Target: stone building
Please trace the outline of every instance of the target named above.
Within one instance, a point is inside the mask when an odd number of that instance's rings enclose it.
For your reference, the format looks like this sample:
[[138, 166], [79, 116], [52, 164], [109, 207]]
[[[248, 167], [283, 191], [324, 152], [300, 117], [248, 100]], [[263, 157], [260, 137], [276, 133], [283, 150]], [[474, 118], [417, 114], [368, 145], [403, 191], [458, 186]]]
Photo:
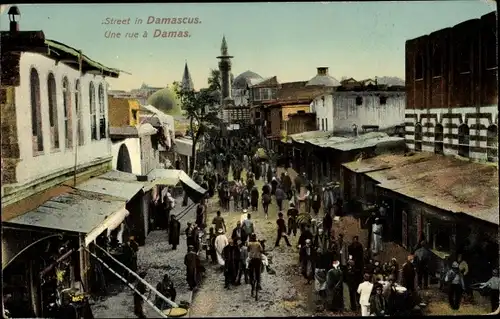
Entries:
[[[143, 184], [133, 181], [105, 180], [100, 177], [111, 169], [112, 162], [111, 143], [108, 132], [109, 122], [106, 77], [118, 78], [120, 72], [91, 59], [78, 50], [63, 43], [47, 39], [42, 31], [20, 31], [18, 21], [20, 13], [16, 5], [9, 8], [10, 30], [0, 32], [2, 47], [0, 66], [1, 72], [0, 101], [2, 112], [1, 127], [2, 133], [2, 285], [4, 290], [23, 299], [25, 314], [10, 313], [14, 317], [46, 317], [48, 300], [40, 297], [56, 294], [49, 278], [59, 278], [58, 288], [88, 289], [88, 280], [93, 274], [89, 255], [79, 247], [91, 245], [98, 236], [109, 231], [124, 234], [121, 227], [131, 215], [128, 210], [133, 198], [141, 200]], [[94, 186], [93, 191], [86, 190], [83, 184], [91, 182]], [[129, 223], [132, 234], [137, 224]], [[112, 193], [103, 189], [121, 191]], [[54, 262], [54, 258], [65, 262]]]
[[417, 151], [426, 151], [449, 155], [459, 155], [464, 157], [495, 162], [498, 160], [498, 106], [497, 23], [495, 11], [476, 19], [469, 20], [449, 28], [442, 29], [406, 42], [406, 77], [407, 99], [405, 115], [406, 119], [405, 128], [408, 147]]
[[343, 84], [332, 91], [318, 96], [311, 103], [311, 112], [316, 113], [317, 129], [323, 131], [331, 131], [337, 133], [341, 133], [352, 132], [355, 126], [361, 131], [364, 126], [372, 126], [382, 130], [403, 124], [405, 120], [405, 107], [406, 101], [404, 87], [398, 86], [393, 86], [389, 87], [380, 85], [372, 85], [366, 86], [361, 84], [355, 85], [349, 81], [355, 79], [343, 80]]

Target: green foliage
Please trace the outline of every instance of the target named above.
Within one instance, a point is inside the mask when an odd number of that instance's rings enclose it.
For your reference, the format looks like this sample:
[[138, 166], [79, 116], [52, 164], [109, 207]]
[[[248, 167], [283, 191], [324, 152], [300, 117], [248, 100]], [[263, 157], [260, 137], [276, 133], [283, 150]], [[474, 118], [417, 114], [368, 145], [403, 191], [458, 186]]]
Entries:
[[176, 93], [175, 87], [173, 88], [165, 88], [158, 91], [153, 94], [149, 97], [147, 103], [157, 108], [163, 112], [167, 114], [174, 115], [180, 115], [182, 112], [181, 106], [181, 102], [178, 97]]
[[213, 92], [220, 91], [221, 89], [221, 75], [219, 70], [217, 69], [211, 69], [210, 72], [210, 74], [208, 78], [208, 85], [209, 85], [208, 89]]

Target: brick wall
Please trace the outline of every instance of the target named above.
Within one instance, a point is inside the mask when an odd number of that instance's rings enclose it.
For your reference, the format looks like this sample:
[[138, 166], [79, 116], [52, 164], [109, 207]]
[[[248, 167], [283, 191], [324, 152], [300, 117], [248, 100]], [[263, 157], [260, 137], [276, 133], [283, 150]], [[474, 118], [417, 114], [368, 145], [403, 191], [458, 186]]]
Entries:
[[[470, 107], [480, 105], [490, 105], [496, 103], [498, 93], [497, 84], [497, 62], [493, 57], [496, 53], [496, 19], [495, 12], [483, 16], [481, 19], [468, 20], [453, 27], [440, 30], [430, 34], [406, 41], [406, 71], [407, 109], [421, 108]], [[419, 77], [419, 64], [422, 64], [422, 77]]]

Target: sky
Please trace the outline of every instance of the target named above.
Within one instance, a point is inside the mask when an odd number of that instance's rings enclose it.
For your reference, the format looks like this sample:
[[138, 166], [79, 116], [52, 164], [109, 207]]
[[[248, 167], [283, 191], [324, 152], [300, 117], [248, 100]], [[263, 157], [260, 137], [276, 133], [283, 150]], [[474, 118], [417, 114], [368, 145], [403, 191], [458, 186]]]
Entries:
[[[343, 76], [363, 79], [384, 76], [396, 76], [404, 79], [405, 59], [405, 41], [470, 19], [477, 18], [496, 9], [494, 1], [462, 1], [451, 1], [296, 3], [238, 3], [108, 4], [50, 4], [20, 5], [20, 30], [43, 30], [46, 38], [58, 41], [81, 50], [89, 57], [107, 66], [126, 71], [131, 74], [122, 73], [118, 79], [108, 79], [112, 90], [128, 90], [139, 87], [144, 83], [152, 86], [163, 87], [181, 80], [186, 60], [196, 89], [206, 87], [210, 69], [217, 68], [222, 36], [226, 37], [232, 61], [234, 77], [248, 69], [264, 77], [277, 76], [280, 82], [305, 81], [315, 76], [317, 66], [328, 66], [330, 75], [340, 80]], [[195, 24], [146, 24], [150, 16], [157, 18], [197, 17], [201, 23]], [[153, 37], [156, 29], [164, 31], [188, 31], [190, 37], [172, 38]], [[0, 30], [8, 30], [7, 10], [4, 6], [0, 18]], [[107, 18], [124, 20], [130, 17], [130, 24], [103, 24]], [[106, 31], [122, 34], [120, 38], [105, 38]], [[139, 38], [125, 38], [127, 32], [131, 35], [137, 32]], [[135, 24], [136, 18], [143, 19], [143, 24]], [[143, 37], [145, 30], [148, 37]]]

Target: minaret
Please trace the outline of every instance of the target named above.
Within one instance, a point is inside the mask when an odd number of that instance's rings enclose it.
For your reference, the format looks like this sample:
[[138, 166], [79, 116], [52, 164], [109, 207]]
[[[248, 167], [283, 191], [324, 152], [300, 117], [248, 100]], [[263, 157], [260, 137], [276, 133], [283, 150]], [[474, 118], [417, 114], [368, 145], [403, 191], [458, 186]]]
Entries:
[[186, 61], [182, 80], [181, 83], [181, 89], [184, 90], [189, 91], [193, 91], [194, 89], [194, 85], [189, 71], [187, 61]]
[[231, 83], [230, 79], [231, 67], [231, 60], [233, 57], [228, 54], [228, 49], [226, 41], [225, 36], [223, 36], [221, 47], [221, 55], [217, 57], [220, 61], [219, 62], [219, 67], [221, 78], [221, 87], [222, 105], [227, 105], [227, 102], [232, 100], [231, 93]]

